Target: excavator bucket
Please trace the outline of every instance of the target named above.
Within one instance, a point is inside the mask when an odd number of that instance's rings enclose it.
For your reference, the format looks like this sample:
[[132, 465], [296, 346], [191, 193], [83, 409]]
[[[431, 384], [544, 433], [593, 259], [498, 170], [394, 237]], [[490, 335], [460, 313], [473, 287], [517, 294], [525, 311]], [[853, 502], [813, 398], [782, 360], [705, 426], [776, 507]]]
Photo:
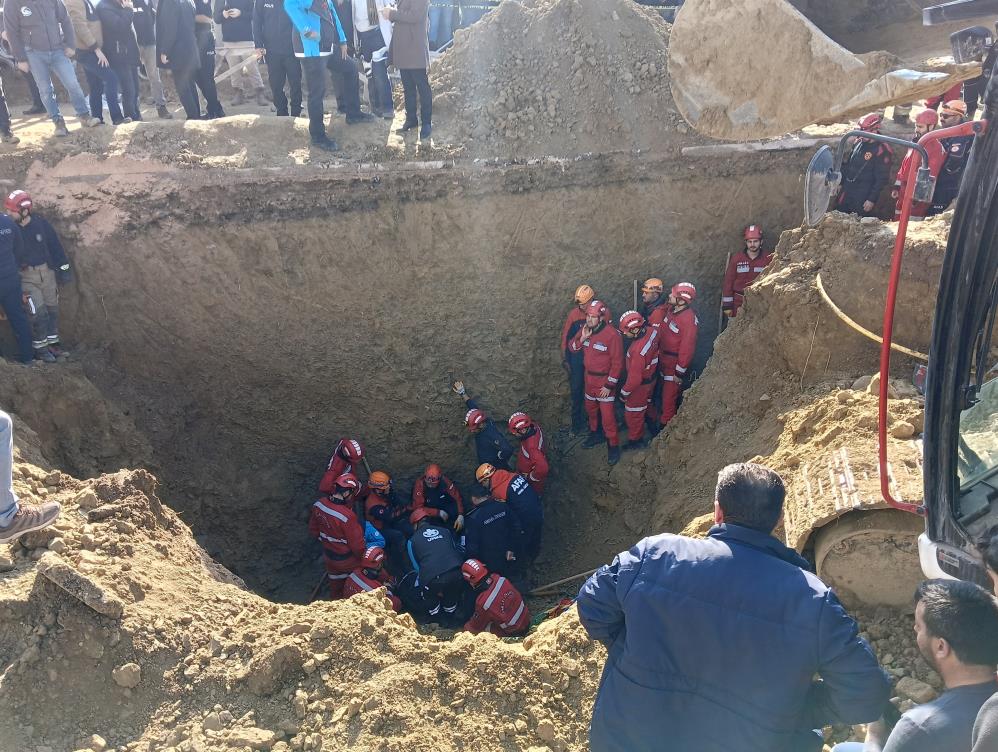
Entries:
[[687, 0], [676, 16], [670, 39], [669, 70], [673, 95], [682, 116], [701, 134], [718, 139], [741, 140], [776, 137], [815, 123], [840, 121], [894, 104], [905, 104], [941, 93], [959, 82], [980, 75], [980, 63], [948, 64], [922, 70], [899, 69], [897, 58], [887, 53], [853, 54], [832, 40], [785, 0]]

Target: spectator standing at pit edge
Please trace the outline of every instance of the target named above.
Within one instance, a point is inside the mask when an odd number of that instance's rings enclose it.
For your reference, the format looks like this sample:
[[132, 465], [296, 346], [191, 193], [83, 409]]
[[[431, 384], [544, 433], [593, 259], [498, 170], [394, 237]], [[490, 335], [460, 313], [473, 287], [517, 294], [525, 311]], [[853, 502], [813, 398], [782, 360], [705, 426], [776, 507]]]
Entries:
[[[252, 23], [254, 42], [258, 59], [265, 59], [268, 71], [268, 77], [277, 116], [282, 117], [300, 117], [302, 109], [302, 76], [301, 65], [295, 56], [292, 41], [293, 26], [280, 0], [255, 0]], [[286, 81], [290, 90], [290, 100], [283, 90]]]
[[399, 0], [397, 8], [382, 8], [380, 14], [393, 24], [387, 62], [399, 70], [403, 87], [406, 118], [398, 133], [406, 133], [420, 125], [419, 139], [430, 139], [432, 127], [432, 92], [427, 73], [429, 62], [428, 29], [428, 16], [429, 0]]
[[592, 752], [766, 752], [819, 752], [823, 744], [820, 728], [833, 723], [850, 724], [870, 722], [880, 715], [890, 695], [890, 684], [868, 644], [858, 636], [858, 627], [829, 588], [808, 570], [808, 562], [771, 535], [782, 514], [785, 490], [781, 477], [759, 464], [729, 464], [719, 474], [715, 494], [715, 524], [704, 541], [666, 533], [644, 539], [597, 571], [582, 587], [577, 600], [579, 619], [591, 638], [602, 642], [609, 650], [588, 733]]
[[187, 0], [159, 0], [156, 16], [156, 57], [159, 67], [167, 68], [171, 71], [179, 99], [184, 108], [187, 119], [200, 119], [201, 114], [199, 101], [194, 82], [200, 63], [198, 43], [196, 35], [196, 12], [194, 6]]
[[133, 24], [139, 48], [141, 62], [150, 85], [153, 102], [157, 109], [157, 114], [160, 119], [172, 119], [172, 115], [167, 108], [166, 103], [165, 92], [157, 63], [155, 27], [155, 17], [156, 13], [153, 0], [132, 0], [133, 8]]
[[138, 67], [140, 63], [139, 49], [132, 23], [134, 14], [131, 0], [101, 0], [97, 7], [97, 14], [101, 22], [105, 54], [118, 79], [121, 89], [123, 115], [134, 121], [140, 121]]

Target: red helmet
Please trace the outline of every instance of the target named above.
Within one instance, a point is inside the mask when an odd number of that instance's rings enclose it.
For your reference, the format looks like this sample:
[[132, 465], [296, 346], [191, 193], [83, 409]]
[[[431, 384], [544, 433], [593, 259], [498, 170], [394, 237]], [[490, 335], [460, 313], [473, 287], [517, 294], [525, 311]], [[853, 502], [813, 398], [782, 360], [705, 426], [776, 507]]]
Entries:
[[601, 300], [592, 300], [588, 305], [586, 309], [586, 316], [594, 316], [601, 319], [606, 316], [607, 307]]
[[860, 129], [865, 131], [879, 133], [883, 120], [883, 116], [879, 113], [870, 113], [861, 118], [858, 122], [858, 125]]
[[461, 569], [463, 578], [473, 587], [479, 584], [489, 573], [487, 569], [482, 562], [476, 559], [468, 559], [462, 564]]
[[524, 412], [519, 411], [512, 414], [508, 421], [508, 427], [511, 433], [518, 433], [528, 430], [532, 422], [530, 416]]
[[745, 228], [744, 233], [744, 239], [747, 240], [753, 239], [758, 240], [762, 240], [762, 230], [760, 226], [753, 224]]
[[962, 117], [967, 115], [968, 109], [965, 101], [956, 99], [945, 102], [941, 109], [941, 114], [946, 115], [958, 115]]
[[427, 481], [439, 482], [442, 476], [442, 471], [439, 465], [435, 464], [430, 464], [426, 467], [423, 478]]
[[352, 463], [360, 462], [364, 455], [364, 449], [361, 443], [354, 439], [342, 439], [340, 451], [343, 457]]
[[692, 283], [686, 282], [680, 282], [672, 287], [670, 293], [674, 297], [683, 300], [688, 304], [693, 302], [696, 297], [696, 288]]
[[344, 489], [348, 491], [347, 498], [351, 498], [359, 492], [361, 485], [357, 477], [351, 473], [344, 473], [337, 478], [334, 484], [336, 489]]
[[372, 569], [380, 569], [383, 565], [385, 557], [385, 552], [382, 547], [374, 546], [366, 549], [362, 558], [362, 567]]
[[32, 199], [29, 193], [21, 189], [17, 189], [7, 195], [4, 201], [4, 208], [17, 213], [23, 210], [31, 210], [33, 203]]
[[916, 116], [915, 121], [918, 124], [934, 126], [938, 125], [938, 113], [932, 109], [925, 109]]
[[632, 310], [626, 312], [621, 316], [619, 324], [621, 333], [635, 333], [645, 326], [645, 319], [641, 314]]
[[469, 429], [476, 429], [486, 423], [486, 414], [478, 408], [469, 410], [466, 414], [465, 419], [466, 424]]
[[413, 527], [417, 526], [423, 519], [434, 517], [433, 513], [428, 509], [424, 507], [420, 507], [412, 512], [409, 519], [410, 523]]

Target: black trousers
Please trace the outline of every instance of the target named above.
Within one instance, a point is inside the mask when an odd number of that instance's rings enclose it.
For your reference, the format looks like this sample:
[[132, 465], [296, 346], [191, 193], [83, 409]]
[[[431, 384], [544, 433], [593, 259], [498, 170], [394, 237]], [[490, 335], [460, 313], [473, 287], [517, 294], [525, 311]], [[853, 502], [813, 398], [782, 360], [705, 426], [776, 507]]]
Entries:
[[302, 104], [302, 72], [300, 63], [294, 55], [266, 53], [265, 59], [268, 69], [268, 77], [276, 110], [277, 116], [289, 116], [289, 101], [284, 92], [285, 81], [289, 85], [290, 93], [290, 115], [297, 117], [301, 114]]
[[139, 91], [139, 84], [138, 67], [126, 61], [120, 60], [113, 60], [111, 66], [120, 84], [122, 103], [121, 108], [124, 116], [136, 121], [141, 120], [138, 103]]
[[569, 366], [569, 374], [571, 401], [571, 416], [573, 430], [581, 430], [589, 426], [584, 407], [585, 395], [584, 385], [585, 375], [583, 360], [583, 355], [579, 353], [568, 353], [566, 360]]
[[338, 47], [334, 47], [332, 54], [324, 57], [308, 57], [300, 58], [308, 94], [307, 110], [309, 119], [309, 133], [312, 141], [320, 141], [326, 138], [326, 132], [324, 120], [324, 99], [326, 88], [326, 79], [329, 72], [338, 78], [342, 93], [346, 114], [350, 116], [360, 114], [359, 82], [357, 62], [352, 58], [342, 58]]
[[119, 82], [113, 67], [100, 65], [95, 52], [90, 50], [77, 50], [76, 60], [84, 69], [89, 91], [89, 103], [92, 116], [103, 121], [103, 97], [107, 98], [108, 109], [113, 123], [119, 123], [124, 116], [118, 101]]
[[6, 99], [4, 94], [2, 78], [0, 78], [0, 131], [5, 133], [10, 131], [11, 125], [10, 115]]
[[27, 363], [33, 360], [34, 352], [31, 329], [28, 318], [23, 306], [20, 280], [16, 279], [12, 285], [8, 281], [0, 289], [0, 307], [4, 312], [14, 332], [18, 344], [21, 362]]
[[[422, 122], [423, 127], [430, 126], [432, 121], [432, 93], [426, 69], [401, 69], [400, 74], [403, 87], [406, 118], [406, 123]], [[417, 120], [417, 93], [418, 95], [418, 110], [419, 116]]]
[[175, 63], [171, 61], [170, 67], [179, 98], [184, 108], [187, 119], [195, 120], [200, 119], [201, 113], [200, 104], [195, 86], [195, 77], [198, 71], [199, 62], [195, 60], [182, 60]]
[[200, 30], [196, 33], [200, 55], [200, 65], [195, 74], [194, 81], [196, 85], [200, 90], [206, 101], [206, 110], [207, 118], [211, 119], [225, 116], [218, 98], [216, 86], [214, 81], [215, 69], [215, 41], [211, 30]]
[[431, 620], [438, 620], [454, 614], [459, 604], [466, 585], [459, 567], [439, 575], [424, 585], [424, 601]]

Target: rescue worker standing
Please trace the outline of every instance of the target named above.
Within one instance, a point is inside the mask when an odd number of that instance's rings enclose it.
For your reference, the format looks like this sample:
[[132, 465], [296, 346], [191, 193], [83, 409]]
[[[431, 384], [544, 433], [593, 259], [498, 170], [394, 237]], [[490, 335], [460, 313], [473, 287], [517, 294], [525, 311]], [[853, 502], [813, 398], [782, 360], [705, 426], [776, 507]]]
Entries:
[[521, 443], [517, 456], [516, 471], [525, 476], [538, 495], [543, 496], [545, 484], [549, 469], [543, 432], [538, 424], [527, 414], [523, 412], [516, 412], [509, 418], [508, 427], [511, 434], [520, 439]]
[[430, 464], [414, 485], [412, 495], [412, 507], [413, 511], [425, 508], [442, 522], [449, 525], [459, 532], [464, 526], [464, 514], [462, 497], [457, 487], [450, 479], [443, 475], [441, 468], [436, 464]]
[[646, 320], [648, 325], [655, 329], [659, 329], [666, 317], [668, 309], [668, 297], [664, 295], [664, 282], [658, 278], [648, 278], [642, 286], [642, 303], [638, 310]]
[[623, 447], [624, 451], [641, 448], [647, 445], [644, 435], [646, 414], [658, 376], [660, 353], [659, 339], [660, 330], [646, 325], [644, 317], [635, 311], [628, 311], [620, 318], [620, 330], [624, 338], [626, 351], [625, 360], [626, 377], [620, 393], [624, 405], [625, 421], [628, 431], [628, 443]]
[[540, 498], [523, 475], [494, 467], [488, 464], [481, 464], [476, 471], [476, 480], [489, 488], [493, 498], [507, 502], [517, 517], [523, 530], [524, 552], [528, 559], [536, 558], [540, 550], [543, 527], [543, 509]]
[[[600, 300], [592, 300], [587, 307], [585, 323], [569, 345], [570, 351], [583, 353], [585, 373], [585, 390], [586, 410], [589, 421], [589, 435], [583, 445], [591, 448], [606, 440], [608, 444], [608, 464], [614, 465], [619, 461], [620, 453], [616, 416], [614, 410], [617, 386], [623, 369], [623, 350], [620, 333], [611, 325], [607, 324], [605, 317], [608, 313], [607, 307]], [[599, 430], [601, 417], [603, 431]]]
[[467, 394], [464, 383], [460, 381], [456, 381], [453, 386], [453, 391], [464, 400], [468, 410], [465, 415], [465, 423], [469, 431], [473, 432], [477, 459], [479, 463], [488, 463], [497, 467], [508, 468], [510, 459], [513, 455], [513, 448], [509, 442], [495, 424], [479, 407], [475, 400]]
[[417, 573], [417, 579], [429, 617], [436, 622], [456, 615], [464, 589], [461, 567], [464, 559], [461, 550], [449, 529], [440, 525], [438, 518], [434, 517], [428, 508], [414, 510], [410, 518], [414, 533], [407, 545], [411, 564]]
[[695, 354], [699, 322], [695, 312], [691, 307], [696, 295], [696, 290], [693, 284], [685, 281], [673, 286], [670, 292], [670, 309], [666, 323], [662, 330], [660, 365], [663, 383], [663, 401], [660, 421], [663, 428], [674, 417], [677, 411], [683, 380], [687, 376], [689, 367]]
[[[900, 219], [902, 203], [908, 180], [914, 176], [910, 176], [913, 150], [909, 149], [902, 161], [898, 171], [892, 196], [895, 200], [895, 210], [894, 217], [895, 221]], [[923, 145], [929, 156], [928, 167], [933, 178], [937, 178], [946, 156], [946, 152], [940, 140], [932, 140]], [[925, 134], [935, 129], [938, 122], [938, 115], [935, 110], [925, 109], [916, 116], [915, 123], [916, 131], [911, 140], [917, 143]], [[932, 203], [912, 201], [910, 215], [911, 219], [918, 220], [926, 217]], [[920, 167], [926, 166], [920, 163]]]
[[[939, 171], [933, 197], [932, 205], [928, 212], [930, 216], [939, 214], [946, 210], [958, 196], [964, 172], [970, 156], [975, 136], [971, 135], [957, 136], [941, 139], [940, 142], [945, 153], [945, 159]], [[946, 128], [958, 125], [966, 121], [966, 104], [960, 100], [952, 100], [945, 103], [940, 110], [941, 127]]]
[[23, 241], [19, 229], [12, 219], [5, 214], [0, 214], [0, 307], [10, 324], [18, 344], [20, 363], [33, 363], [34, 355], [30, 323], [24, 309], [24, 294], [22, 289], [18, 258], [23, 254]]
[[729, 318], [734, 318], [744, 301], [744, 292], [766, 268], [772, 260], [772, 253], [762, 251], [762, 230], [760, 226], [753, 224], [744, 229], [745, 248], [730, 258], [723, 282], [721, 303], [723, 314]]
[[343, 589], [343, 597], [348, 598], [363, 592], [371, 592], [385, 587], [384, 595], [391, 601], [393, 609], [397, 612], [401, 610], [401, 600], [392, 592], [393, 578], [384, 570], [385, 552], [382, 548], [374, 546], [366, 549], [361, 561], [361, 566], [353, 570], [344, 582]]
[[361, 443], [355, 439], [343, 438], [338, 443], [330, 459], [325, 472], [319, 484], [319, 492], [325, 494], [330, 493], [336, 480], [345, 473], [355, 473], [356, 466], [364, 459], [364, 449]]
[[308, 527], [310, 534], [319, 540], [324, 550], [324, 563], [329, 581], [331, 600], [337, 600], [343, 597], [344, 582], [352, 571], [360, 565], [365, 548], [363, 527], [352, 507], [352, 502], [360, 490], [360, 483], [353, 474], [347, 473], [338, 478], [333, 485], [332, 493], [313, 503]]
[[23, 292], [30, 297], [29, 309], [33, 332], [34, 358], [46, 362], [55, 362], [56, 357], [69, 354], [60, 348], [59, 327], [59, 285], [67, 283], [72, 278], [69, 261], [57, 233], [49, 222], [41, 216], [32, 213], [33, 200], [25, 190], [15, 190], [8, 195], [4, 203], [7, 213], [20, 227], [22, 242], [21, 255], [18, 259]]
[[[582, 284], [575, 290], [574, 303], [568, 314], [561, 333], [562, 365], [569, 377], [572, 407], [572, 433], [581, 434], [586, 430], [587, 422], [585, 410], [585, 383], [583, 353], [571, 350], [570, 345], [585, 323], [586, 317], [586, 308], [596, 295], [593, 289], [589, 284]], [[606, 310], [606, 321], [610, 320], [609, 308]]]
[[490, 490], [479, 484], [473, 489], [471, 494], [472, 506], [467, 515], [463, 541], [463, 545], [467, 557], [481, 560], [489, 570], [511, 576], [516, 568], [516, 553], [523, 545], [523, 530], [519, 520], [511, 505], [493, 498]]
[[[893, 153], [889, 146], [860, 136], [852, 141], [852, 149], [847, 155], [842, 166], [842, 181], [835, 207], [838, 211], [866, 216], [872, 216], [881, 192], [888, 182]], [[872, 113], [861, 118], [858, 124], [861, 130], [879, 134], [883, 117], [877, 113]]]
[[476, 593], [475, 610], [473, 615], [464, 626], [465, 631], [475, 634], [482, 632], [489, 632], [501, 637], [511, 637], [525, 634], [530, 626], [530, 613], [519, 591], [504, 577], [498, 574], [490, 574], [488, 569], [479, 561], [473, 558], [464, 562], [461, 569], [464, 578]]

